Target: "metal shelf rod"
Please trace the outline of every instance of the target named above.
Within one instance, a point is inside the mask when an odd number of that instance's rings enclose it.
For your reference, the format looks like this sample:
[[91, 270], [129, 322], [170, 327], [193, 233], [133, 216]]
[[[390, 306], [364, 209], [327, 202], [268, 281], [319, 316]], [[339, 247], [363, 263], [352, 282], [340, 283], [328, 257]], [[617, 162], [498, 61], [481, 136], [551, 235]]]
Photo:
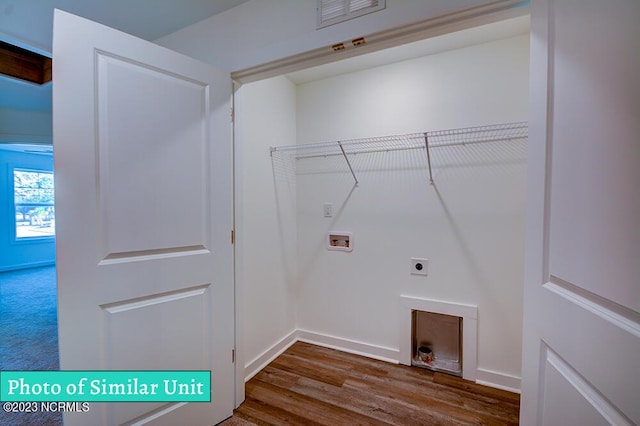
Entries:
[[428, 137], [428, 133], [425, 132], [424, 135], [425, 144], [426, 152], [428, 167], [430, 183], [433, 184], [432, 168], [431, 165], [430, 150]]
[[435, 144], [431, 144], [429, 148], [434, 148], [456, 146], [463, 146], [476, 144], [487, 143], [499, 142], [508, 141], [523, 140], [528, 138], [528, 136], [520, 136], [518, 137], [510, 137], [494, 138], [490, 138], [485, 140], [481, 140], [461, 142], [441, 143]]
[[[463, 146], [476, 144], [518, 140], [527, 139], [527, 135], [520, 137], [493, 138], [488, 140], [473, 141], [465, 142], [458, 142], [434, 144], [429, 145], [430, 149], [455, 146]], [[425, 149], [424, 143], [419, 145], [401, 147], [375, 148], [348, 152], [352, 155], [372, 153], [410, 150]], [[342, 156], [342, 152], [336, 152], [334, 153], [310, 154], [302, 154], [295, 157], [297, 159], [316, 158], [336, 156]], [[275, 149], [272, 148], [272, 152], [294, 150], [299, 149], [304, 152], [304, 145], [300, 146], [292, 146], [282, 147]]]
[[[508, 140], [526, 139], [528, 124], [524, 122], [502, 124], [426, 132], [430, 140], [430, 147], [465, 145], [474, 143], [493, 142]], [[424, 137], [424, 133], [409, 134], [350, 140], [340, 142], [346, 151], [350, 148], [375, 144], [391, 144], [389, 148], [380, 148], [375, 151], [368, 150], [349, 152], [351, 154], [363, 152], [379, 152], [406, 149], [413, 149], [413, 147], [393, 146], [400, 144], [415, 141], [422, 146], [420, 142]], [[312, 144], [271, 147], [271, 152], [282, 151], [296, 151], [331, 149], [336, 146], [336, 142], [325, 142]], [[339, 155], [330, 151], [325, 154], [309, 154], [312, 155]], [[464, 141], [465, 135], [478, 135], [469, 139]], [[445, 143], [432, 143], [437, 140], [450, 140]]]
[[[370, 153], [386, 152], [397, 151], [411, 150], [420, 149], [424, 149], [423, 145], [418, 146], [405, 147], [393, 148], [381, 148], [365, 150], [361, 150], [354, 152], [349, 152], [350, 155], [354, 155]], [[339, 156], [343, 155], [340, 151], [340, 153], [311, 154], [304, 155], [300, 155], [295, 157], [296, 159], [319, 158], [324, 157]]]
[[357, 186], [359, 182], [349, 159], [349, 155], [422, 149], [426, 151], [426, 157], [430, 183], [434, 183], [431, 159], [431, 150], [437, 148], [523, 140], [528, 140], [528, 122], [516, 122], [501, 124], [445, 130], [429, 132], [358, 139], [343, 141], [273, 147], [271, 147], [271, 155], [275, 152], [293, 152], [292, 157], [296, 159], [319, 158], [343, 155]]

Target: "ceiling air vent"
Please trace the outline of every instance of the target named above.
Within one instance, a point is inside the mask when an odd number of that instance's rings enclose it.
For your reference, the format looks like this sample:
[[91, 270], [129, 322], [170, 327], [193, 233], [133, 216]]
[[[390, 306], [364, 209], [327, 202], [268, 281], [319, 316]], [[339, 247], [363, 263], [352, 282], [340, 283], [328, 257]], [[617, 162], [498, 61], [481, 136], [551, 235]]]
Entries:
[[381, 10], [386, 7], [386, 0], [317, 0], [317, 29], [355, 18], [366, 14]]

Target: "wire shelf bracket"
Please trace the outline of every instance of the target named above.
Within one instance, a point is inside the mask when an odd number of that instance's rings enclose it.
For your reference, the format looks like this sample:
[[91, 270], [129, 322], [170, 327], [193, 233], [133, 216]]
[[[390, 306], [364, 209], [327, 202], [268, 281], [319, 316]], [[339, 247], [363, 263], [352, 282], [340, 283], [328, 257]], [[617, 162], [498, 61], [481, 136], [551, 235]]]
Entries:
[[339, 141], [338, 140], [338, 144], [344, 157], [346, 162], [353, 177], [355, 181], [355, 185], [358, 185], [358, 180], [355, 174], [348, 157], [341, 142]]
[[429, 145], [428, 134], [426, 131], [424, 134], [425, 145], [427, 160], [429, 176], [430, 183], [432, 184], [434, 183], [433, 179], [431, 163], [430, 149]]

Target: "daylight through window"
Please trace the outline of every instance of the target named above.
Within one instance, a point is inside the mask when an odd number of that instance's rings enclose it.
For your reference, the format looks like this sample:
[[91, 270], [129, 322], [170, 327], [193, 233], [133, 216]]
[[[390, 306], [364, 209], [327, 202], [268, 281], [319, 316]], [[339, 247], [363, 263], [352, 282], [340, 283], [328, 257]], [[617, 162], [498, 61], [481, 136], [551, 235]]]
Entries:
[[52, 172], [21, 170], [14, 170], [15, 227], [17, 239], [43, 237], [53, 237], [55, 233], [54, 181]]

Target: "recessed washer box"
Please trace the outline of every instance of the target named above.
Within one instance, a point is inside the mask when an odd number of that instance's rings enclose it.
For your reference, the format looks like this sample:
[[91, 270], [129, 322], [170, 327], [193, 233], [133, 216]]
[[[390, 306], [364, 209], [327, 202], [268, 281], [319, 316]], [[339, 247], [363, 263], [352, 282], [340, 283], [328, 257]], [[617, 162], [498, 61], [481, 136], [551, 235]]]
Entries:
[[351, 232], [332, 231], [327, 234], [326, 245], [327, 250], [343, 251], [350, 252], [353, 250], [353, 236]]

